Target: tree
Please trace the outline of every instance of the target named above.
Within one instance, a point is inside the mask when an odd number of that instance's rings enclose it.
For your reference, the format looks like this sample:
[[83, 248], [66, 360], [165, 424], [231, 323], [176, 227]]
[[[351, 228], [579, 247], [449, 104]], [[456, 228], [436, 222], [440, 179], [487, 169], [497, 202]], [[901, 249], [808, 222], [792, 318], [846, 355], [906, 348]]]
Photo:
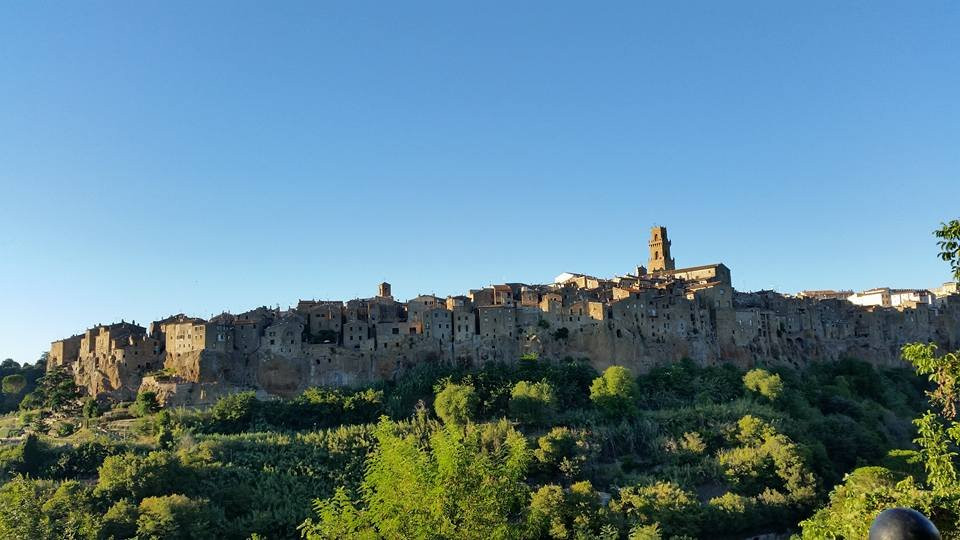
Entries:
[[29, 539], [42, 539], [47, 537], [47, 528], [42, 510], [43, 503], [52, 491], [52, 486], [48, 483], [40, 483], [21, 476], [17, 476], [12, 480], [0, 486], [0, 537], [4, 538]]
[[542, 424], [546, 422], [553, 412], [556, 399], [555, 392], [551, 384], [545, 381], [534, 383], [526, 381], [520, 381], [514, 385], [511, 391], [511, 397], [509, 403], [509, 409], [512, 416], [522, 422], [533, 424]]
[[157, 497], [148, 497], [142, 500], [139, 506], [139, 516], [137, 520], [137, 539], [164, 540], [206, 538], [214, 536], [211, 527], [213, 518], [207, 499], [194, 499], [178, 494]]
[[416, 434], [403, 434], [399, 425], [384, 419], [376, 429], [377, 448], [367, 460], [366, 472], [356, 501], [341, 487], [332, 498], [314, 501], [315, 517], [307, 520], [300, 528], [307, 539], [346, 538], [454, 538], [479, 539], [515, 537], [523, 522], [528, 490], [525, 480], [530, 454], [524, 437], [504, 421], [498, 424], [460, 426], [450, 425], [432, 433], [425, 448]]
[[100, 513], [94, 509], [94, 502], [91, 488], [75, 480], [69, 480], [59, 485], [57, 489], [42, 507], [49, 527], [48, 538], [96, 538], [100, 525]]
[[749, 371], [743, 376], [743, 383], [747, 389], [756, 392], [771, 401], [774, 401], [781, 396], [783, 389], [783, 383], [780, 376], [776, 374], [772, 374], [764, 369], [757, 368]]
[[122, 499], [106, 510], [108, 511], [104, 514], [100, 533], [102, 538], [131, 538], [135, 536], [137, 532], [137, 523], [139, 516], [138, 506], [127, 499]]
[[847, 476], [842, 484], [838, 486], [831, 492], [828, 505], [800, 524], [803, 538], [812, 540], [826, 538], [866, 538], [870, 524], [877, 514], [888, 508], [899, 507], [910, 507], [929, 515], [934, 499], [931, 492], [923, 490], [912, 477], [897, 473], [882, 467], [863, 467], [855, 470]]
[[35, 363], [34, 367], [45, 371], [48, 363], [49, 357], [49, 352], [43, 351]]
[[638, 395], [637, 385], [631, 373], [625, 368], [621, 366], [611, 366], [604, 371], [602, 375], [594, 380], [590, 389], [590, 398], [599, 410], [610, 417], [623, 416], [631, 416], [636, 413], [636, 402]]
[[97, 494], [103, 494], [115, 500], [125, 497], [136, 499], [160, 495], [174, 488], [183, 489], [186, 480], [184, 471], [175, 456], [167, 452], [154, 452], [142, 457], [132, 453], [106, 457], [98, 471]]
[[702, 517], [702, 509], [694, 493], [685, 490], [675, 483], [669, 482], [656, 482], [651, 484], [628, 487], [621, 489], [617, 498], [611, 501], [610, 507], [613, 512], [622, 516], [632, 526], [639, 526], [659, 524], [665, 537], [680, 535], [696, 536], [700, 531], [700, 524]]
[[456, 425], [464, 425], [474, 416], [478, 402], [474, 386], [465, 384], [461, 385], [447, 382], [443, 388], [436, 396], [434, 406], [437, 415], [445, 424]]
[[538, 447], [534, 452], [534, 456], [544, 469], [551, 473], [558, 472], [567, 478], [575, 478], [580, 472], [584, 464], [595, 454], [596, 448], [590, 444], [586, 431], [576, 431], [564, 426], [555, 427], [548, 433], [538, 438]]
[[15, 361], [11, 358], [6, 358], [0, 364], [0, 368], [7, 369], [18, 369], [21, 367], [19, 363]]
[[100, 407], [96, 399], [92, 398], [87, 398], [83, 404], [82, 411], [82, 415], [86, 418], [95, 418], [100, 416], [101, 412]]
[[914, 421], [919, 434], [915, 441], [920, 447], [920, 453], [928, 476], [927, 480], [936, 494], [945, 494], [959, 490], [956, 459], [957, 455], [952, 449], [953, 445], [960, 444], [960, 423], [955, 420], [957, 413], [957, 403], [960, 398], [960, 383], [956, 380], [960, 373], [960, 351], [938, 355], [936, 345], [915, 343], [904, 346], [902, 350], [903, 358], [914, 366], [918, 374], [925, 375], [935, 384], [935, 388], [927, 393], [931, 404], [940, 411], [929, 410]]
[[960, 281], [960, 220], [953, 220], [948, 223], [941, 223], [941, 228], [934, 232], [935, 236], [940, 239], [937, 243], [940, 249], [939, 257], [949, 264], [953, 273], [954, 280]]
[[24, 376], [20, 374], [14, 374], [3, 377], [2, 382], [2, 392], [8, 394], [18, 394], [23, 390], [26, 385], [26, 380]]
[[157, 399], [157, 394], [152, 391], [140, 391], [130, 408], [132, 414], [139, 417], [143, 417], [156, 412], [159, 410], [160, 406]]
[[60, 367], [49, 371], [37, 380], [37, 387], [34, 392], [35, 396], [26, 395], [21, 405], [21, 409], [30, 408], [23, 405], [38, 404], [43, 407], [56, 411], [66, 410], [76, 407], [80, 394], [80, 390], [76, 385], [71, 375]]
[[251, 423], [257, 403], [254, 391], [248, 391], [228, 395], [219, 399], [211, 410], [211, 417], [221, 431], [238, 431], [246, 428]]
[[0, 538], [40, 540], [59, 540], [67, 538], [97, 538], [100, 520], [89, 488], [79, 482], [71, 480], [57, 485], [49, 480], [33, 480], [20, 475], [0, 487]]
[[169, 411], [163, 410], [158, 414], [155, 422], [156, 434], [156, 439], [158, 447], [163, 450], [168, 450], [173, 448], [175, 441], [173, 419]]
[[[604, 514], [600, 511], [601, 507], [599, 495], [588, 480], [572, 484], [567, 490], [552, 484], [541, 487], [531, 497], [529, 518], [530, 532], [538, 537], [545, 537], [557, 539], [578, 538], [620, 538], [615, 530], [603, 530], [603, 520]], [[608, 533], [601, 537], [601, 533]]]
[[802, 449], [786, 436], [777, 432], [771, 424], [750, 414], [738, 420], [738, 431], [734, 439], [740, 446], [721, 451], [716, 457], [729, 482], [739, 494], [756, 498], [759, 503], [778, 505], [781, 501], [803, 504], [811, 502], [815, 496], [815, 477], [806, 465]]

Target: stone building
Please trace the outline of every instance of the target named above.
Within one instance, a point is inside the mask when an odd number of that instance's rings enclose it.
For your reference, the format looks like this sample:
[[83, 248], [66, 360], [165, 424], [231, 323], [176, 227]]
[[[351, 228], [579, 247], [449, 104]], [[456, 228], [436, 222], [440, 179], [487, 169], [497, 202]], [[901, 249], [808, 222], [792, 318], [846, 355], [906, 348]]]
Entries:
[[48, 369], [53, 368], [63, 368], [72, 370], [74, 364], [78, 359], [83, 335], [79, 334], [52, 343], [47, 362]]
[[608, 279], [566, 272], [548, 284], [505, 283], [472, 290], [466, 295], [422, 295], [402, 303], [393, 298], [389, 283], [380, 283], [375, 297], [346, 301], [301, 300], [291, 311], [262, 307], [236, 315], [222, 314], [207, 320], [180, 314], [154, 322], [148, 331], [132, 323], [94, 326], [85, 333], [51, 343], [49, 369], [64, 368], [73, 373], [77, 383], [91, 395], [130, 400], [141, 386], [159, 392], [167, 403], [209, 403], [225, 393], [252, 388], [265, 395], [292, 396], [310, 386], [365, 384], [397, 377], [420, 362], [438, 362], [468, 366], [515, 361], [521, 354], [534, 353], [545, 359], [587, 358], [598, 371], [617, 363], [640, 373], [656, 365], [686, 357], [703, 364], [732, 363], [743, 368], [766, 362], [792, 365], [854, 357], [880, 365], [900, 365], [899, 348], [910, 341], [931, 341], [948, 350], [960, 348], [960, 298], [954, 283], [932, 290], [879, 288], [855, 294], [844, 291], [807, 291], [791, 297], [771, 291], [741, 292], [733, 289], [730, 269], [721, 263], [677, 269], [664, 226], [651, 229], [649, 267]]
[[650, 240], [648, 244], [649, 248], [649, 256], [647, 268], [647, 272], [654, 273], [664, 271], [669, 271], [675, 269], [675, 263], [670, 253], [671, 242], [668, 240], [666, 227], [658, 226], [652, 227]]

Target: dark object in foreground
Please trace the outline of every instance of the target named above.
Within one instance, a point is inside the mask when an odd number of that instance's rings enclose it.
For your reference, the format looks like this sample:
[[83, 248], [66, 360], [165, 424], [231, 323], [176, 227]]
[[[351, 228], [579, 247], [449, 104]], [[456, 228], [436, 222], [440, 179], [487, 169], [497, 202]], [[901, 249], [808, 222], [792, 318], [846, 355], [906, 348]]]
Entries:
[[875, 518], [869, 530], [869, 540], [941, 540], [941, 536], [937, 528], [926, 516], [915, 510], [908, 508], [894, 508], [883, 511]]

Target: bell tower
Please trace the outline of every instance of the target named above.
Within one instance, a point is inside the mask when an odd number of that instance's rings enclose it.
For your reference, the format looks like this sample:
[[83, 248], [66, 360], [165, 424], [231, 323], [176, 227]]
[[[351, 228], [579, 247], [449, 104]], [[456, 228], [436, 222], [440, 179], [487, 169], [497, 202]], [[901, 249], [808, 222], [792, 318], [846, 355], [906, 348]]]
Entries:
[[675, 264], [674, 260], [670, 255], [670, 247], [671, 243], [667, 237], [667, 227], [655, 226], [651, 230], [651, 235], [649, 243], [649, 249], [648, 272], [652, 273], [675, 269]]

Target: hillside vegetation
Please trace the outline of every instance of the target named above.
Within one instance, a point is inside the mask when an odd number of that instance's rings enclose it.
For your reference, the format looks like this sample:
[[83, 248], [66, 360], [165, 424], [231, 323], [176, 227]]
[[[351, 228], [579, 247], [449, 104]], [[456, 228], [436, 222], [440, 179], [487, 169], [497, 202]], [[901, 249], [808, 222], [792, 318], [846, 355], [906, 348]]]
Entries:
[[[801, 372], [777, 367], [741, 372], [731, 367], [699, 367], [686, 360], [636, 378], [617, 366], [598, 374], [584, 361], [551, 362], [528, 356], [511, 365], [493, 364], [472, 372], [427, 363], [393, 384], [354, 390], [311, 389], [292, 400], [258, 401], [251, 392], [228, 396], [208, 410], [159, 410], [149, 393], [105, 413], [78, 399], [19, 414], [14, 424], [29, 435], [0, 452], [0, 470], [6, 482], [0, 490], [0, 538], [298, 538], [384, 537], [389, 538], [621, 538], [740, 537], [748, 533], [790, 530], [825, 501], [830, 489], [858, 465], [894, 459], [907, 464], [912, 454], [887, 455], [888, 450], [909, 446], [926, 382], [905, 370], [880, 370], [856, 360], [814, 365]], [[63, 392], [63, 379], [51, 371], [37, 388]], [[48, 402], [46, 395], [36, 395], [33, 402]]]

